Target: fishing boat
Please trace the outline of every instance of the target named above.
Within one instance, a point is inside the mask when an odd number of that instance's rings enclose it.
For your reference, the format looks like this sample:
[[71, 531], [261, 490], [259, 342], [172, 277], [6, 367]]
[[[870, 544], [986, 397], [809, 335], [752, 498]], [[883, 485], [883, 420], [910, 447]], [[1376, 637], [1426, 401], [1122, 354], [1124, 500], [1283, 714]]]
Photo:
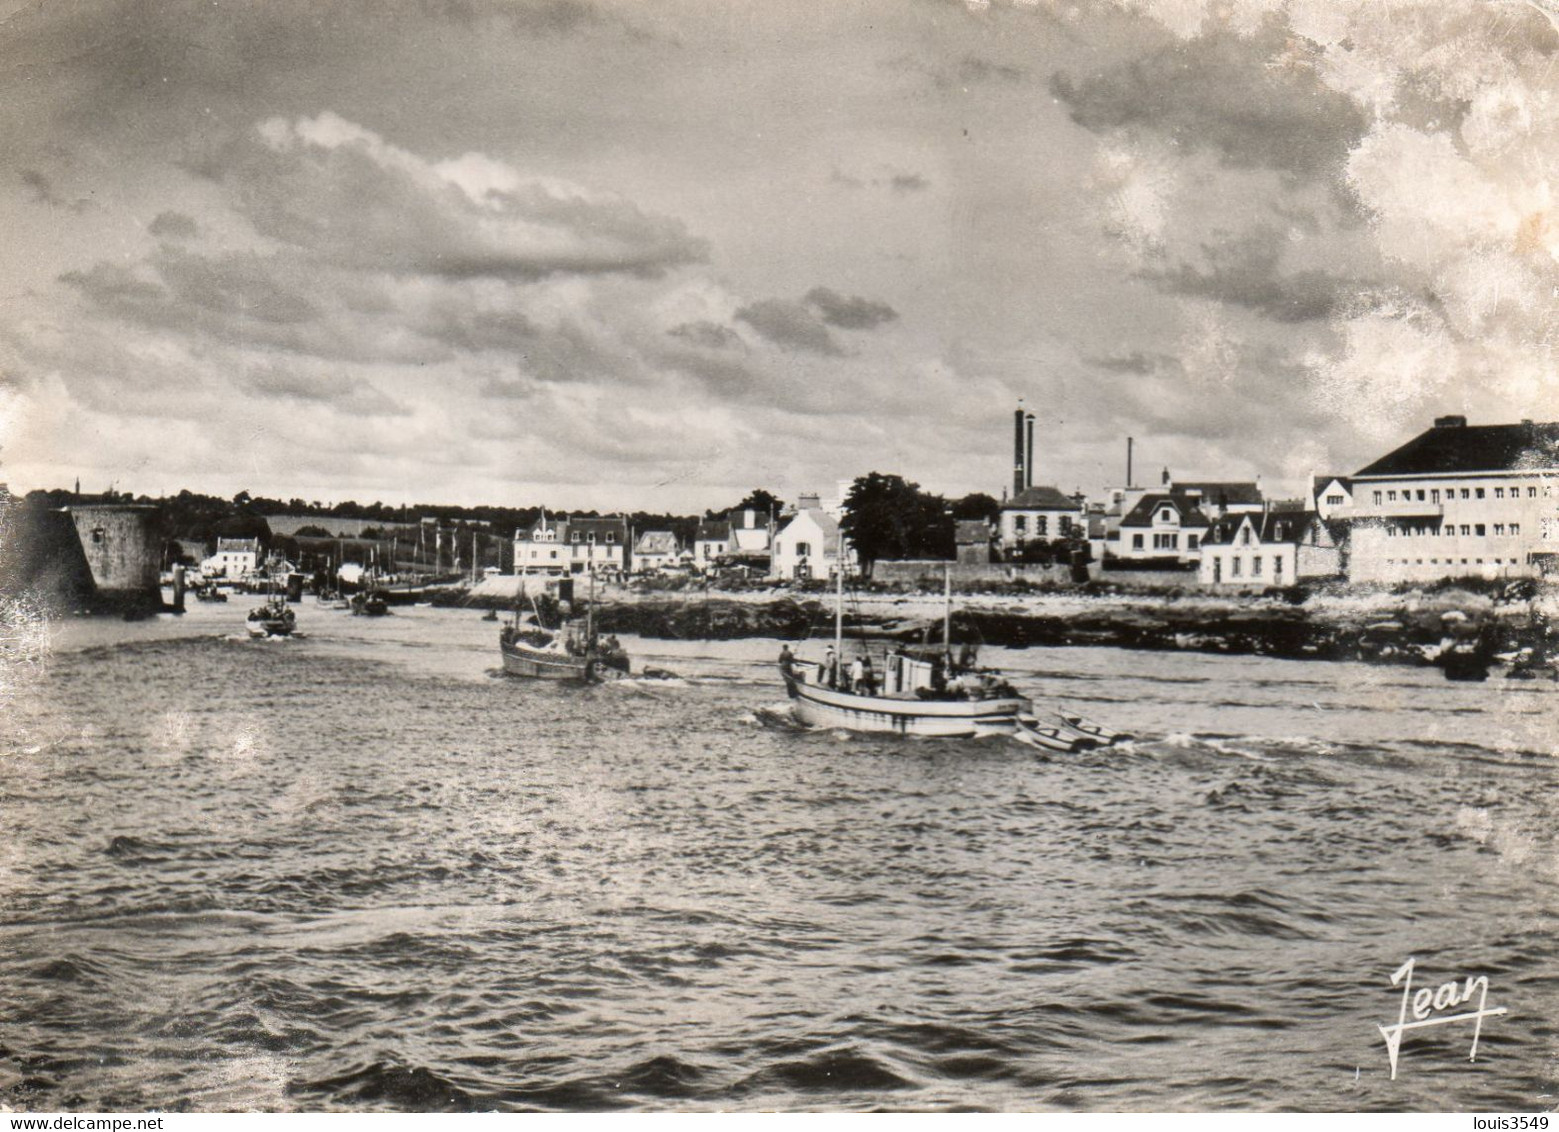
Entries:
[[353, 614], [360, 616], [384, 616], [390, 613], [388, 602], [383, 591], [377, 590], [359, 592], [350, 599], [350, 607]]
[[1130, 738], [1074, 716], [1040, 719], [1031, 700], [1019, 694], [998, 671], [978, 666], [976, 649], [967, 645], [955, 656], [951, 647], [951, 582], [948, 573], [942, 644], [938, 647], [898, 647], [887, 650], [880, 684], [867, 658], [843, 671], [843, 571], [837, 580], [834, 646], [823, 663], [799, 663], [786, 647], [779, 664], [795, 717], [804, 724], [853, 731], [961, 739], [1005, 734], [1044, 751], [1077, 752]]
[[504, 674], [517, 677], [590, 683], [625, 677], [630, 673], [629, 659], [613, 636], [603, 641], [594, 632], [592, 600], [583, 627], [566, 622], [556, 629], [547, 629], [541, 622], [541, 616], [533, 601], [533, 622], [523, 625], [517, 617], [500, 629], [500, 648]]
[[274, 570], [268, 568], [274, 564], [268, 564], [267, 597], [263, 604], [250, 610], [246, 618], [246, 628], [251, 637], [257, 638], [290, 636], [296, 625], [296, 615], [288, 605], [286, 594], [276, 591]]

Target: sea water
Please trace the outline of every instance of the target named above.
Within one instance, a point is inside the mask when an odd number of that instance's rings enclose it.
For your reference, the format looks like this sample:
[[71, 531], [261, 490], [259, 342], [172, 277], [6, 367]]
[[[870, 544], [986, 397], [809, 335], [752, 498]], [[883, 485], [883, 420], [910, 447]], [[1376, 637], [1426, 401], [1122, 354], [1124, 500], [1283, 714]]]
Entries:
[[[1449, 684], [1435, 670], [1102, 649], [985, 650], [1026, 695], [1140, 736], [1127, 746], [1053, 757], [1007, 740], [911, 740], [799, 729], [786, 723], [774, 642], [624, 641], [634, 658], [680, 676], [578, 689], [500, 676], [496, 625], [472, 611], [407, 608], [374, 620], [304, 603], [294, 640], [247, 640], [241, 602], [138, 623], [66, 619], [8, 655], [0, 764], [0, 1099], [15, 1108], [112, 1110], [689, 1109], [1550, 1109], [1558, 1092], [1559, 686], [1547, 683]], [[1407, 1008], [1390, 976], [1412, 957], [1416, 988], [1487, 976], [1490, 994], [1471, 1062], [1471, 1023], [1420, 1028], [1405, 1036], [1393, 1080], [1381, 1029]]]

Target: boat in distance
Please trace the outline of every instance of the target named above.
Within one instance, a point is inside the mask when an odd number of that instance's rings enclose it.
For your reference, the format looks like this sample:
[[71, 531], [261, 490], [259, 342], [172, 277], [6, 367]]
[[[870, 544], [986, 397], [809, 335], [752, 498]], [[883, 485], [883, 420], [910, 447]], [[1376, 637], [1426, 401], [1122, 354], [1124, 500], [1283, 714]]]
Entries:
[[296, 626], [296, 615], [288, 606], [283, 595], [271, 595], [264, 604], [251, 609], [246, 618], [246, 629], [252, 638], [280, 637], [290, 636]]
[[629, 659], [620, 647], [612, 647], [611, 638], [604, 644], [591, 638], [582, 638], [565, 631], [556, 632], [536, 627], [507, 624], [500, 631], [500, 648], [504, 673], [510, 676], [562, 681], [597, 682], [629, 676]]

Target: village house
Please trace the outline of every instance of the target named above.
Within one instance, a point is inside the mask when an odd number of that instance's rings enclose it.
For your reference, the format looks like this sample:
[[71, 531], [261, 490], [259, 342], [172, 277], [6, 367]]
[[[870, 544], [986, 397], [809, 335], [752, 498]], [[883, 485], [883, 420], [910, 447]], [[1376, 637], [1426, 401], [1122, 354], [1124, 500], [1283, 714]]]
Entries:
[[259, 565], [260, 543], [258, 538], [218, 538], [215, 553], [200, 564], [201, 572], [209, 577], [220, 577], [230, 579], [238, 579], [255, 573]]
[[1028, 486], [1000, 505], [999, 536], [1004, 553], [1011, 558], [1018, 558], [1026, 544], [1036, 542], [1046, 543], [1071, 536], [1083, 521], [1084, 501], [1082, 496], [1067, 496], [1054, 486]]
[[711, 569], [730, 552], [732, 544], [731, 524], [725, 519], [712, 520], [706, 519], [700, 521], [696, 530], [693, 548], [693, 560], [696, 567], [702, 570]]
[[992, 561], [992, 544], [994, 536], [992, 525], [987, 519], [956, 520], [954, 535], [956, 561], [961, 564], [986, 565]]
[[529, 528], [516, 531], [514, 542], [515, 573], [579, 574], [588, 571], [626, 571], [629, 566], [630, 541], [627, 520], [621, 516], [568, 518], [550, 518], [543, 513]]
[[1212, 523], [1201, 542], [1199, 582], [1206, 585], [1267, 587], [1291, 585], [1306, 578], [1336, 577], [1342, 572], [1342, 550], [1332, 528], [1314, 512], [1276, 511], [1265, 513], [1233, 513]]
[[632, 564], [635, 572], [646, 573], [662, 570], [679, 565], [683, 561], [684, 553], [672, 531], [646, 531], [639, 536], [633, 548]]
[[1554, 493], [1559, 477], [1559, 422], [1469, 426], [1462, 415], [1436, 418], [1433, 427], [1360, 470], [1352, 478], [1352, 545], [1349, 561], [1349, 581], [1393, 583], [1472, 575], [1490, 578], [1523, 576], [1552, 571], [1559, 562], [1559, 500]]
[[784, 524], [775, 536], [772, 557], [771, 575], [785, 579], [800, 580], [829, 578], [840, 565], [842, 548], [848, 565], [849, 551], [835, 518], [820, 506], [816, 496], [803, 496], [799, 502], [803, 505]]
[[1352, 481], [1350, 477], [1330, 475], [1312, 477], [1310, 506], [1323, 520], [1344, 519], [1351, 518], [1353, 495]]
[[1200, 561], [1200, 544], [1209, 526], [1209, 518], [1191, 497], [1168, 492], [1149, 492], [1141, 495], [1107, 535], [1105, 545], [1108, 558], [1134, 560], [1174, 558], [1184, 565]]

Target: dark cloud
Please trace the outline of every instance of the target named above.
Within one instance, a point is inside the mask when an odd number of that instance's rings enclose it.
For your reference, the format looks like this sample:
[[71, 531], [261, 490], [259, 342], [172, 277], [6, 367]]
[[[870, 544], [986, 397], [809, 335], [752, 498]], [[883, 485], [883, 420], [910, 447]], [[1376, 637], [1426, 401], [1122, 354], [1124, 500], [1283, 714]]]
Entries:
[[1089, 364], [1111, 372], [1134, 374], [1149, 374], [1168, 368], [1180, 369], [1180, 364], [1177, 359], [1165, 354], [1149, 353], [1138, 350], [1130, 353], [1086, 358]]
[[1051, 79], [1050, 92], [1069, 106], [1072, 120], [1096, 134], [1137, 126], [1166, 136], [1187, 150], [1208, 148], [1236, 167], [1265, 166], [1309, 179], [1331, 176], [1368, 126], [1362, 111], [1347, 97], [1322, 85], [1306, 65], [1293, 59], [1281, 29], [1272, 28], [1249, 40], [1224, 32], [1166, 45], [1144, 56], [1077, 79], [1058, 73]]
[[363, 378], [347, 376], [335, 373], [307, 374], [282, 366], [271, 366], [238, 374], [236, 385], [244, 391], [262, 398], [296, 401], [316, 405], [326, 405], [354, 416], [407, 416], [411, 410], [396, 402]]
[[959, 61], [956, 72], [959, 83], [966, 85], [988, 82], [1017, 83], [1029, 76], [1025, 68], [996, 62], [970, 54]]
[[1357, 280], [1312, 269], [1286, 273], [1281, 268], [1285, 238], [1279, 230], [1264, 225], [1223, 243], [1202, 247], [1208, 265], [1205, 269], [1183, 264], [1172, 270], [1144, 274], [1140, 277], [1171, 293], [1203, 297], [1247, 307], [1280, 322], [1295, 323], [1326, 319], [1360, 286]]
[[85, 198], [69, 200], [60, 195], [49, 178], [37, 170], [27, 169], [21, 171], [19, 175], [21, 181], [31, 190], [35, 201], [50, 207], [80, 213], [91, 207], [92, 202]]
[[763, 337], [779, 345], [822, 355], [838, 356], [843, 353], [833, 339], [828, 329], [804, 303], [780, 299], [766, 299], [751, 304], [737, 311], [735, 317], [749, 324]]
[[888, 60], [881, 65], [886, 70], [916, 77], [926, 81], [939, 90], [946, 90], [956, 87], [965, 88], [986, 84], [1010, 84], [1022, 82], [1029, 77], [1029, 71], [1023, 67], [990, 59], [973, 53], [967, 53], [955, 60], [934, 62], [924, 57], [905, 55]]
[[871, 329], [898, 318], [897, 312], [889, 305], [856, 296], [844, 296], [824, 287], [816, 287], [807, 293], [803, 301], [816, 309], [826, 324], [845, 329]]
[[741, 340], [739, 335], [729, 327], [705, 320], [682, 324], [667, 331], [668, 335], [681, 339], [696, 345], [712, 349], [721, 349], [741, 344]]
[[319, 259], [347, 268], [458, 278], [536, 279], [557, 274], [625, 274], [654, 277], [672, 268], [706, 260], [708, 243], [689, 234], [681, 220], [646, 214], [630, 201], [531, 184], [508, 191], [489, 191], [479, 201], [414, 157], [329, 114], [292, 126], [276, 121], [265, 124], [273, 145], [244, 141], [229, 156], [223, 182], [231, 189], [235, 206], [261, 234], [303, 249]]
[[929, 181], [919, 174], [915, 173], [899, 173], [893, 175], [890, 180], [890, 185], [894, 191], [904, 193], [921, 191], [929, 187]]
[[199, 234], [199, 226], [194, 219], [182, 213], [174, 211], [166, 211], [157, 215], [147, 228], [148, 233], [159, 238], [171, 240], [192, 240]]

